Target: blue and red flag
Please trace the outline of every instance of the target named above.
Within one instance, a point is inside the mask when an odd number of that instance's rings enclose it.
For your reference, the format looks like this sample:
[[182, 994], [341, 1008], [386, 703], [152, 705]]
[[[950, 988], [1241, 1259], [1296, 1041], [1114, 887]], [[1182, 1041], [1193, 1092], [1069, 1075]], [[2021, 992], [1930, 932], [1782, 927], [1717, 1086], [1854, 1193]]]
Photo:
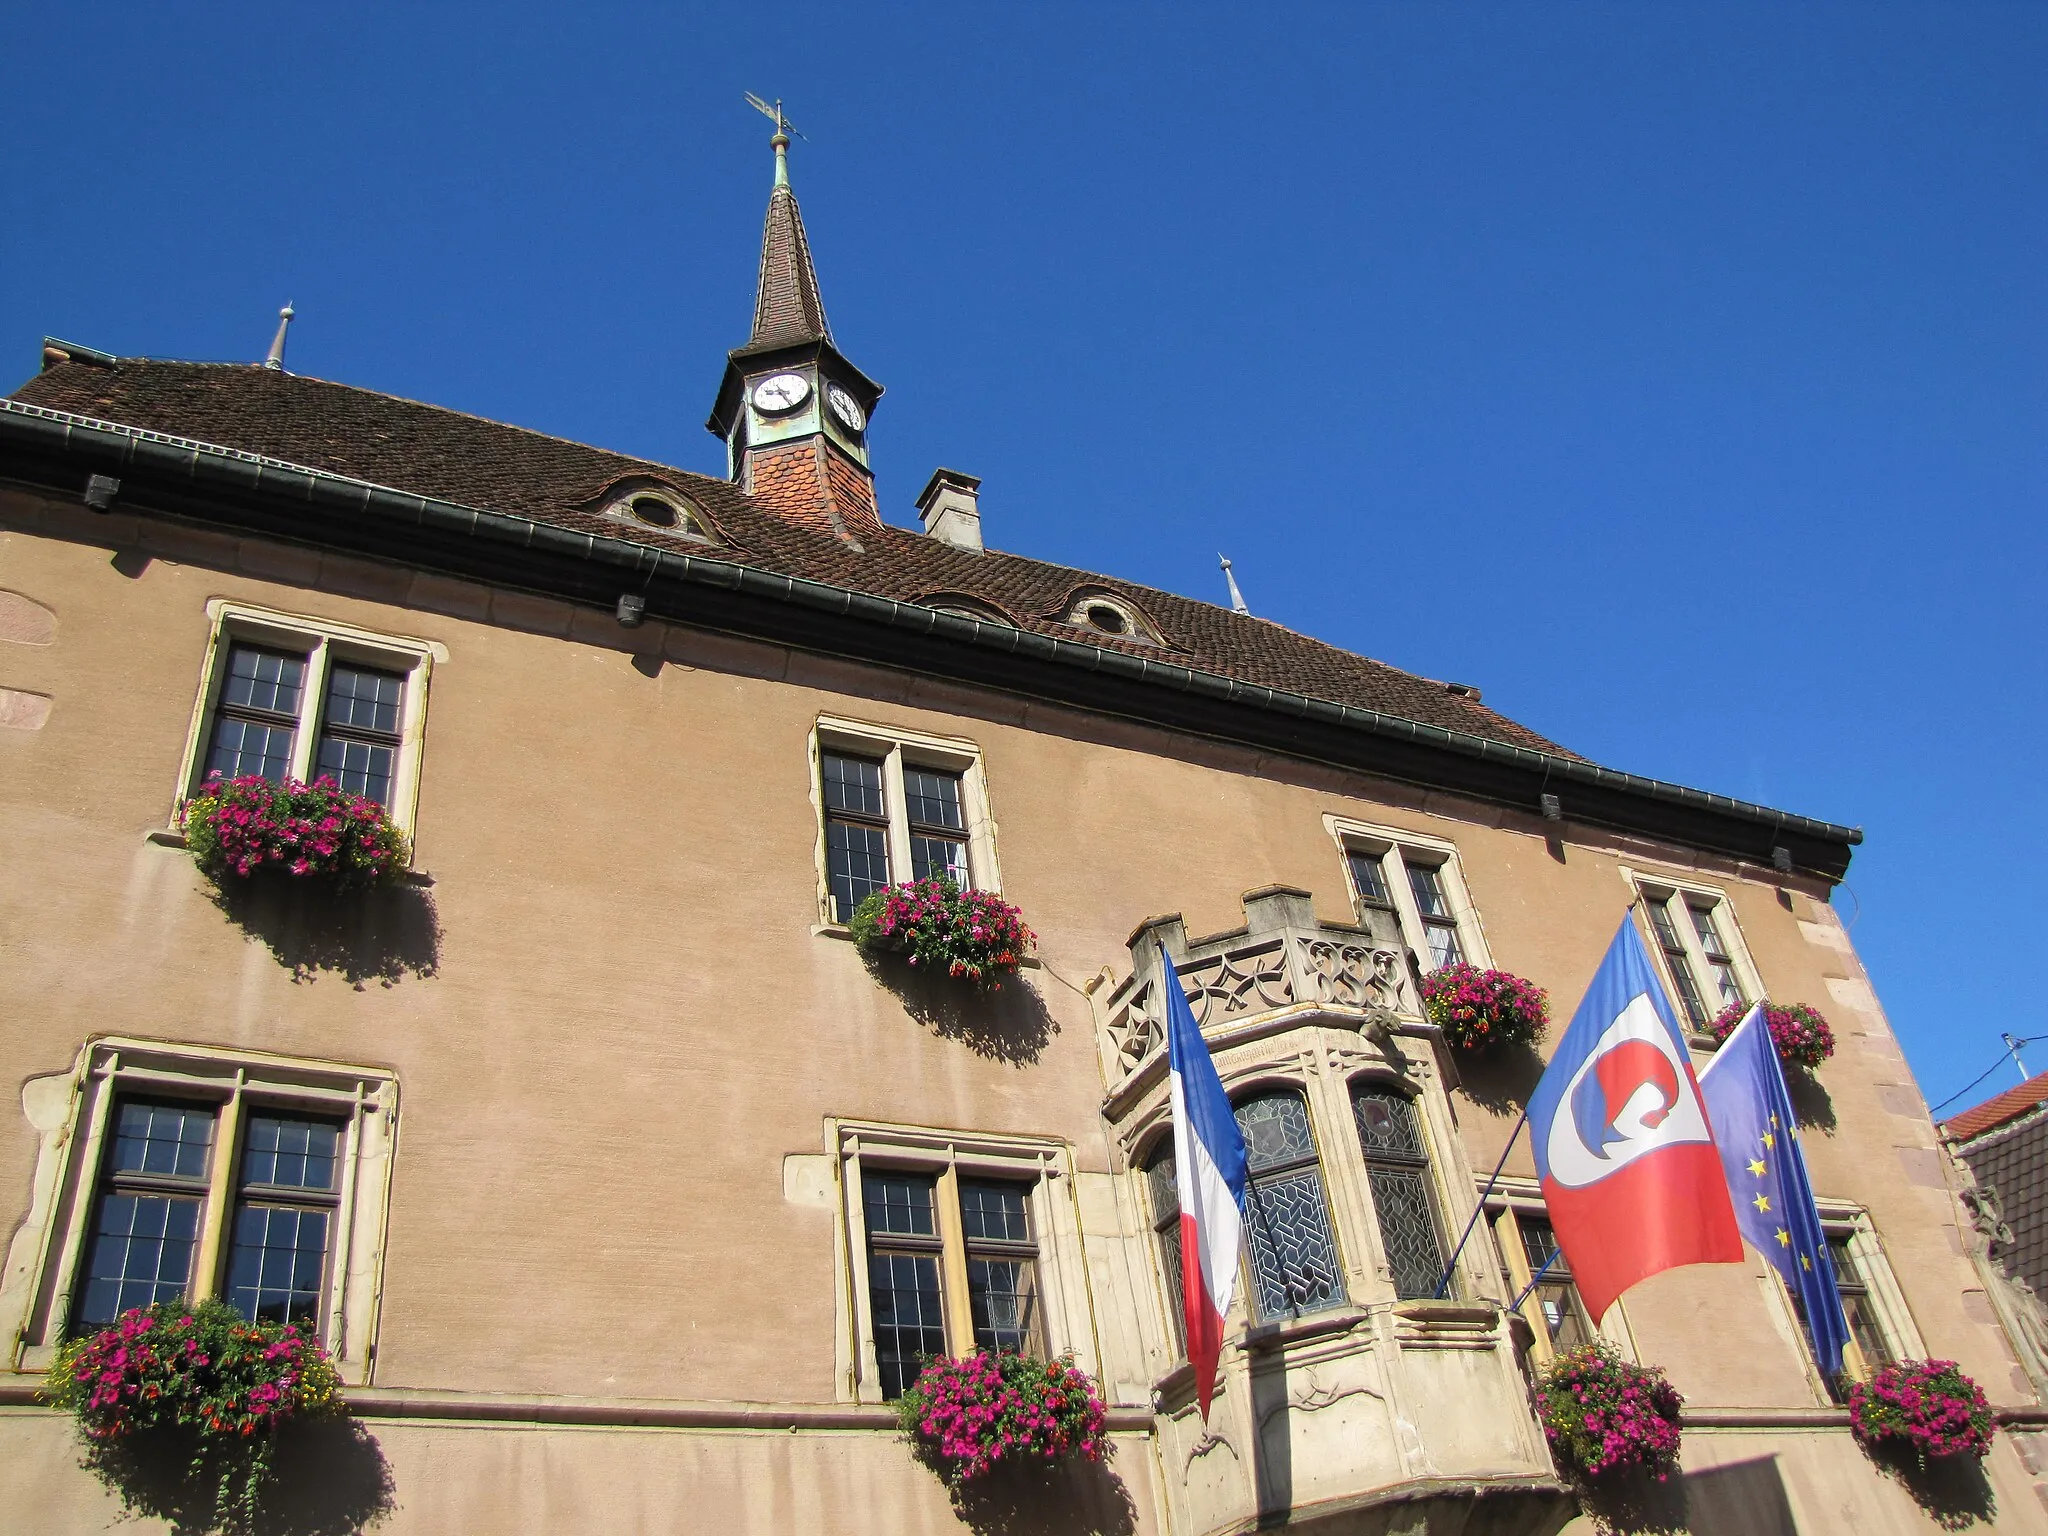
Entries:
[[1585, 1305], [1597, 1321], [1632, 1284], [1667, 1269], [1693, 1263], [1742, 1262], [1742, 1240], [1699, 1086], [1666, 995], [1632, 921], [1626, 916], [1532, 1097], [1529, 1111], [1534, 1153], [1550, 1218]]
[[1200, 1412], [1205, 1423], [1213, 1395], [1223, 1329], [1239, 1265], [1243, 1205], [1247, 1187], [1245, 1144], [1229, 1101], [1169, 957], [1162, 953], [1179, 1219], [1183, 1306], [1188, 1357], [1194, 1371]]

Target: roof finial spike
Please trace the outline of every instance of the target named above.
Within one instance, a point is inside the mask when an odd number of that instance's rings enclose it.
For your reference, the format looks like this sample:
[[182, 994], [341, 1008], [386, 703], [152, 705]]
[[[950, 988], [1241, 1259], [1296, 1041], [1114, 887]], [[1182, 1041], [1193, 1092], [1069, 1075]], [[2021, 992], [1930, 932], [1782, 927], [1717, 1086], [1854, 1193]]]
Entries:
[[771, 104], [749, 92], [744, 94], [747, 102], [774, 122], [776, 130], [770, 140], [776, 156], [774, 187], [786, 188], [790, 186], [787, 165], [787, 151], [792, 135], [799, 138], [806, 137], [787, 121], [780, 98]]
[[1238, 614], [1250, 616], [1250, 611], [1234, 577], [1232, 561], [1219, 553], [1219, 562], [1227, 582], [1232, 611]]
[[280, 311], [280, 322], [263, 367], [275, 371], [283, 371], [288, 326], [296, 313], [290, 301]]

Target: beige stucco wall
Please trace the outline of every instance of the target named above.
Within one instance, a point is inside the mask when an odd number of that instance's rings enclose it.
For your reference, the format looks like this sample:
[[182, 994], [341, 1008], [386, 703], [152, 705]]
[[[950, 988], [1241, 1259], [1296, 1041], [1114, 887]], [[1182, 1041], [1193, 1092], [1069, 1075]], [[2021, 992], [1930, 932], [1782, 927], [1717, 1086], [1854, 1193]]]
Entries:
[[[56, 615], [51, 644], [0, 643], [0, 687], [50, 698], [46, 724], [0, 734], [0, 1074], [11, 1084], [69, 1068], [88, 1035], [114, 1032], [388, 1066], [403, 1085], [376, 1369], [378, 1387], [823, 1403], [836, 1399], [834, 1212], [785, 1195], [785, 1157], [825, 1152], [828, 1115], [1063, 1138], [1083, 1174], [1118, 1174], [1104, 1124], [1087, 981], [1129, 965], [1123, 942], [1140, 918], [1178, 910], [1194, 935], [1239, 924], [1241, 892], [1275, 882], [1311, 889], [1325, 919], [1352, 918], [1328, 813], [1454, 838], [1493, 960], [1542, 984], [1568, 1015], [1631, 896], [1621, 868], [1687, 870], [1728, 889], [1771, 996], [1827, 1009], [1843, 1047], [1819, 1075], [1834, 1125], [1804, 1138], [1818, 1190], [1869, 1209], [1930, 1354], [1956, 1358], [2002, 1402], [2029, 1402], [1970, 1270], [1919, 1095], [1821, 888], [1566, 828], [1353, 774], [715, 634], [617, 625], [543, 600], [0, 492], [0, 583]], [[185, 853], [144, 840], [170, 817], [216, 597], [436, 643], [418, 812], [417, 865], [430, 872], [440, 935], [435, 973], [352, 987], [330, 973], [298, 980], [215, 908]], [[1026, 976], [1053, 1029], [1035, 1063], [1007, 1065], [915, 1023], [843, 940], [815, 933], [817, 872], [807, 736], [820, 712], [977, 741], [983, 753], [1004, 889], [1039, 932], [1043, 966]], [[1645, 1283], [1625, 1303], [1634, 1338], [1696, 1404], [1813, 1405], [1797, 1346], [1765, 1306], [1760, 1267], [1683, 1270]], [[497, 1485], [608, 1486], [624, 1440], [569, 1434], [479, 1452], [474, 1432], [388, 1427], [400, 1481], [459, 1465]], [[898, 1451], [820, 1451], [796, 1482], [827, 1505], [897, 1471], [866, 1459]], [[0, 1116], [0, 1228], [26, 1210], [37, 1138], [14, 1110]], [[664, 1442], [643, 1498], [757, 1454], [723, 1442]], [[1092, 1356], [1117, 1344], [1157, 1293], [1126, 1270], [1099, 1302]], [[1513, 1120], [1453, 1096], [1472, 1166], [1490, 1168]]]

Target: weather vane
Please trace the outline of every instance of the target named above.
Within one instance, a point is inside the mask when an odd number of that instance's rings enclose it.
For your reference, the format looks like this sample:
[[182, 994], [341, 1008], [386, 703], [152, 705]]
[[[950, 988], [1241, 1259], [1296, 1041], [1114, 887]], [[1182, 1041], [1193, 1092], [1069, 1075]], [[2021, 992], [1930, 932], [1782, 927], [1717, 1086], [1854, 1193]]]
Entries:
[[772, 105], [752, 93], [744, 93], [747, 103], [775, 122], [777, 136], [793, 135], [807, 140], [807, 136], [788, 122], [783, 112], [783, 106], [779, 97]]

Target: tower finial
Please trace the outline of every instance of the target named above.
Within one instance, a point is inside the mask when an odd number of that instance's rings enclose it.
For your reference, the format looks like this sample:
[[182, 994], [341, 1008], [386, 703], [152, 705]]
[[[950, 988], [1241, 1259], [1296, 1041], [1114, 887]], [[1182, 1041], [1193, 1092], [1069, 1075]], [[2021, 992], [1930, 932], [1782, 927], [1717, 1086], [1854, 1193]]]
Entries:
[[1231, 560], [1219, 553], [1219, 562], [1227, 582], [1232, 611], [1238, 614], [1250, 616], [1250, 611], [1235, 579]]
[[774, 122], [775, 131], [770, 141], [775, 153], [776, 161], [774, 186], [784, 188], [790, 187], [787, 165], [787, 151], [792, 135], [799, 138], [807, 137], [786, 120], [780, 98], [771, 104], [749, 92], [744, 94], [747, 102]]
[[296, 313], [290, 301], [280, 311], [280, 322], [263, 367], [275, 371], [282, 371], [284, 360], [288, 327]]

